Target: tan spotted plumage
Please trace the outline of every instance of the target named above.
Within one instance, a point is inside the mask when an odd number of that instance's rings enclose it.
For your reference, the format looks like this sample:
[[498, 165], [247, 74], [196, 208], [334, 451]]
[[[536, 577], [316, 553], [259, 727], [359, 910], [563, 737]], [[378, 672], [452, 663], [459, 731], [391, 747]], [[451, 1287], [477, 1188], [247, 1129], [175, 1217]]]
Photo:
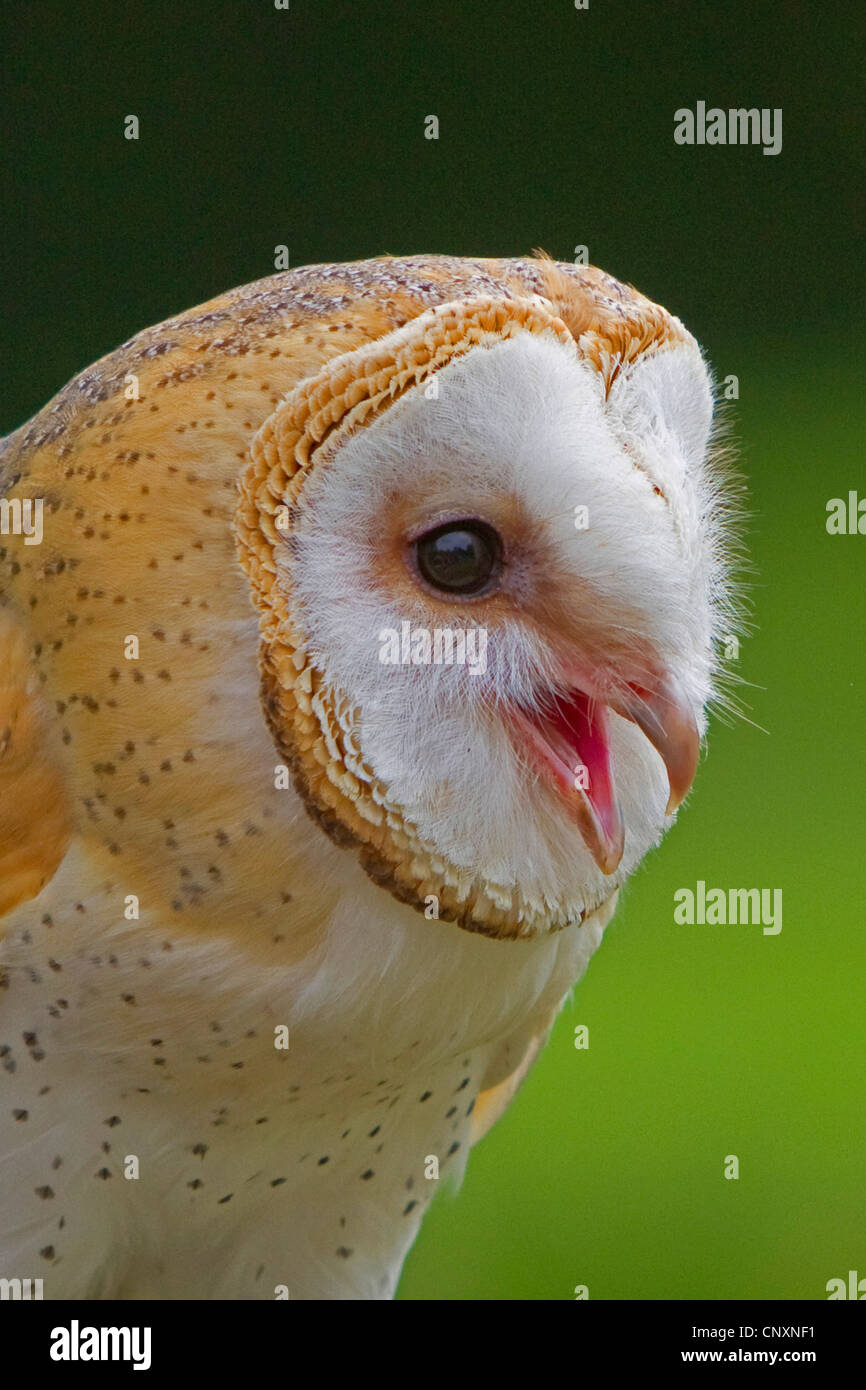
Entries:
[[[0, 447], [0, 497], [45, 499], [43, 544], [0, 536], [0, 932], [1, 936], [0, 1275], [44, 1275], [46, 1296], [275, 1297], [388, 1297], [436, 1182], [424, 1176], [429, 1155], [458, 1175], [469, 1145], [505, 1108], [614, 909], [617, 881], [577, 903], [448, 857], [378, 774], [364, 747], [364, 708], [330, 682], [311, 650], [281, 550], [307, 504], [309, 478], [323, 479], [343, 447], [451, 367], [508, 340], [542, 341], [596, 376], [604, 403], [637, 365], [670, 351], [697, 352], [679, 321], [603, 272], [536, 259], [499, 261], [428, 256], [304, 268], [243, 287], [146, 331], [83, 373]], [[666, 507], [679, 482], [638, 456], [650, 506]], [[282, 762], [292, 769], [294, 789], [275, 784]], [[273, 1044], [283, 1024], [292, 1038], [286, 1050]], [[131, 1155], [141, 1175], [123, 1177]]]

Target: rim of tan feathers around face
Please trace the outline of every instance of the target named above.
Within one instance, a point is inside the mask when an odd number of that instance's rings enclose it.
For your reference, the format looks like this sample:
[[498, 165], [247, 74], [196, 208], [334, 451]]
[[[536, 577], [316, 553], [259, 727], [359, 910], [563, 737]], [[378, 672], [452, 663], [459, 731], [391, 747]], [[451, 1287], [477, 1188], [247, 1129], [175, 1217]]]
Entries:
[[[308, 811], [337, 845], [354, 848], [369, 878], [423, 914], [426, 898], [436, 896], [439, 919], [497, 938], [526, 938], [561, 929], [586, 915], [553, 917], [548, 903], [527, 899], [517, 886], [494, 884], [455, 869], [426, 842], [364, 761], [358, 747], [357, 713], [344, 695], [330, 687], [307, 655], [305, 637], [292, 612], [285, 567], [278, 582], [276, 553], [290, 532], [293, 508], [313, 467], [326, 467], [349, 434], [377, 418], [409, 390], [426, 384], [434, 373], [473, 348], [527, 332], [551, 335], [572, 347], [603, 376], [606, 391], [624, 363], [678, 339], [681, 326], [657, 306], [642, 302], [651, 313], [606, 324], [594, 322], [575, 338], [553, 302], [541, 298], [501, 299], [485, 296], [440, 305], [425, 312], [380, 340], [337, 357], [296, 387], [265, 422], [251, 442], [250, 461], [240, 477], [235, 529], [239, 558], [248, 578], [260, 625], [260, 669], [262, 704], [272, 735]], [[277, 508], [288, 508], [289, 530], [276, 527]]]

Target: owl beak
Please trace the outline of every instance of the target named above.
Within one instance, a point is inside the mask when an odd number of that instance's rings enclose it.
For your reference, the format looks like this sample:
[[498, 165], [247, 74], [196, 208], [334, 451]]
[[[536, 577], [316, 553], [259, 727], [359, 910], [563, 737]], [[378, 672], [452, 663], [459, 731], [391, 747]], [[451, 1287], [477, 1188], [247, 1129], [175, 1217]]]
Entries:
[[620, 863], [624, 849], [624, 828], [614, 783], [606, 706], [579, 690], [572, 690], [544, 712], [513, 711], [521, 744], [529, 747], [533, 762], [559, 789], [593, 859], [605, 875], [611, 875]]
[[671, 815], [685, 798], [695, 778], [700, 748], [700, 737], [691, 705], [681, 687], [674, 677], [667, 675], [658, 680], [651, 689], [637, 685], [629, 685], [608, 701], [612, 709], [637, 725], [662, 758], [668, 774], [669, 792], [666, 814]]
[[666, 814], [670, 815], [684, 799], [694, 779], [701, 740], [688, 699], [674, 678], [665, 675], [651, 687], [630, 684], [601, 700], [574, 688], [551, 708], [540, 713], [517, 709], [512, 712], [522, 744], [529, 747], [535, 763], [559, 788], [593, 859], [606, 876], [616, 872], [624, 851], [624, 827], [616, 793], [610, 745], [608, 708], [635, 723], [662, 757], [668, 774], [669, 792]]

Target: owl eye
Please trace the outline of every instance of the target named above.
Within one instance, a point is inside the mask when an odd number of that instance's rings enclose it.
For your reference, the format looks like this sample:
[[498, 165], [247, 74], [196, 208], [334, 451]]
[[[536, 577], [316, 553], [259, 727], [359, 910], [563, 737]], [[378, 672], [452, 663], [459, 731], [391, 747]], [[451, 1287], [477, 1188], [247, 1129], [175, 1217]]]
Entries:
[[464, 595], [475, 595], [489, 587], [500, 571], [502, 556], [502, 543], [496, 531], [485, 522], [476, 519], [444, 524], [417, 539], [414, 544], [415, 554], [419, 572], [429, 585], [447, 594]]

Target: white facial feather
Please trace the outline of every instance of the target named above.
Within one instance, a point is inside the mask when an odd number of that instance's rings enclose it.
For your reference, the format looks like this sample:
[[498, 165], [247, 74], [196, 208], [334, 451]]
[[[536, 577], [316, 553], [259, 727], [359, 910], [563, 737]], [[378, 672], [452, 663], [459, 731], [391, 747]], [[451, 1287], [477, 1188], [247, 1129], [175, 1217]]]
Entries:
[[[432, 630], [443, 624], [442, 605], [429, 604], [420, 589], [412, 612], [379, 575], [376, 564], [397, 499], [436, 524], [442, 517], [485, 517], [505, 503], [521, 507], [537, 540], [537, 553], [524, 556], [517, 582], [530, 606], [552, 563], [564, 601], [585, 607], [593, 631], [619, 655], [646, 641], [680, 679], [703, 729], [703, 708], [711, 693], [714, 569], [710, 482], [705, 462], [712, 407], [708, 377], [697, 349], [682, 345], [641, 361], [617, 381], [605, 402], [602, 378], [569, 347], [550, 337], [525, 334], [465, 354], [438, 373], [438, 395], [412, 390], [369, 427], [355, 434], [308, 482], [291, 550], [283, 556], [310, 651], [326, 678], [359, 708], [364, 757], [427, 841], [454, 866], [503, 884], [519, 884], [575, 911], [596, 906], [627, 876], [664, 831], [667, 784], [661, 760], [635, 726], [613, 715], [612, 742], [626, 833], [626, 852], [615, 876], [603, 876], [558, 805], [519, 759], [496, 711], [502, 700], [533, 707], [553, 689], [557, 656], [532, 625], [517, 618], [489, 629], [486, 680], [458, 666], [380, 664], [380, 633], [409, 619]], [[588, 529], [575, 529], [576, 507], [588, 508]]]

